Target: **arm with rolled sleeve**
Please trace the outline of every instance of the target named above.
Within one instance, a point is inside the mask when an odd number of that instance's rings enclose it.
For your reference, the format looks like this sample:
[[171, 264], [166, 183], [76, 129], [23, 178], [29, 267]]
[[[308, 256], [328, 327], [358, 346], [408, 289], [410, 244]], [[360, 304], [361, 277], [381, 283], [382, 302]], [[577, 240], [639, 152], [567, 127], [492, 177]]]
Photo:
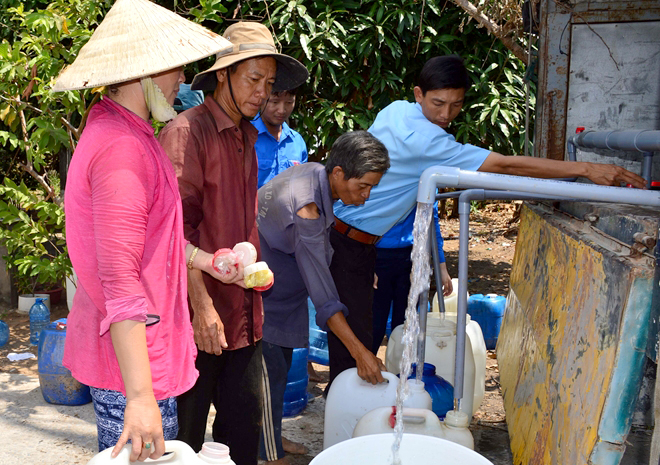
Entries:
[[323, 221], [321, 218], [315, 219], [306, 219], [294, 214], [294, 225], [296, 232], [295, 253], [295, 259], [309, 295], [316, 309], [316, 323], [323, 331], [328, 331], [327, 320], [340, 311], [345, 316], [349, 313], [345, 305], [340, 302], [336, 287], [326, 260], [325, 251], [327, 247]]
[[381, 371], [386, 371], [383, 363], [363, 345], [355, 335], [348, 324], [345, 317], [348, 313], [347, 309], [339, 300], [335, 285], [325, 258], [326, 242], [327, 238], [321, 218], [313, 219], [306, 219], [294, 214], [297, 233], [295, 251], [296, 261], [313, 303], [317, 309], [316, 323], [323, 329], [327, 328], [335, 334], [346, 347], [351, 355], [355, 359], [359, 377], [373, 384], [383, 382]]
[[90, 178], [94, 235], [96, 239], [96, 254], [98, 262], [98, 272], [105, 298], [105, 316], [101, 324], [101, 335], [108, 331], [112, 323], [125, 320], [146, 321], [147, 305], [146, 293], [140, 280], [143, 253], [146, 235], [148, 213], [153, 201], [154, 180], [151, 174], [154, 168], [133, 141], [120, 139], [113, 144], [112, 148], [99, 156], [90, 167]]
[[146, 325], [147, 302], [144, 288], [140, 280], [149, 211], [153, 202], [155, 168], [141, 146], [128, 138], [121, 138], [113, 143], [111, 148], [97, 158], [90, 168], [93, 225], [99, 276], [105, 297], [105, 317], [101, 323], [101, 335], [109, 330], [125, 388], [127, 401], [122, 434], [113, 450], [115, 456], [129, 439], [134, 443], [132, 456], [137, 457], [136, 448], [141, 449], [142, 440], [152, 440], [158, 449], [164, 448], [161, 415], [153, 391], [146, 336]]

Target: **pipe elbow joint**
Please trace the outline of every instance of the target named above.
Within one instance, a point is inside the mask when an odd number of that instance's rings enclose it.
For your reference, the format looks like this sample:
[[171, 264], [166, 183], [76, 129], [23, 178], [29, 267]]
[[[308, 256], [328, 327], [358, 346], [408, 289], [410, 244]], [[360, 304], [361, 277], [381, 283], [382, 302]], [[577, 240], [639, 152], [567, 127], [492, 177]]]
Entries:
[[426, 169], [422, 174], [420, 178], [418, 190], [417, 201], [421, 203], [433, 204], [435, 201], [436, 192], [438, 188], [450, 187], [454, 187], [458, 186], [460, 169], [453, 167], [436, 165]]

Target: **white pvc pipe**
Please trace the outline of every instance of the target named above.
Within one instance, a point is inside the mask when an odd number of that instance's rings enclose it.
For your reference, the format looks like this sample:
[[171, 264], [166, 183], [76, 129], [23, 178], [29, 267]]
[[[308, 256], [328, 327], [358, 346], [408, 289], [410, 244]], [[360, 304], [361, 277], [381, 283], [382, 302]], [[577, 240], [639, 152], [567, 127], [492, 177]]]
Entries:
[[425, 170], [420, 178], [417, 201], [424, 203], [434, 203], [437, 188], [447, 187], [464, 188], [494, 189], [507, 191], [512, 190], [523, 192], [556, 196], [567, 198], [578, 198], [587, 201], [597, 201], [615, 203], [622, 203], [656, 207], [660, 207], [660, 192], [638, 189], [615, 187], [518, 176], [462, 170], [454, 167], [434, 166]]

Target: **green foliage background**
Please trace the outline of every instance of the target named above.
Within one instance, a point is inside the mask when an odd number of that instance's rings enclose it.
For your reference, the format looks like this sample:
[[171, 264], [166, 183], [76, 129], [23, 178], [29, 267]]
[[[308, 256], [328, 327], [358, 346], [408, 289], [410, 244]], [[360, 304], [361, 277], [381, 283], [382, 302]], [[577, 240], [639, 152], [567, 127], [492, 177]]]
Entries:
[[[312, 79], [299, 91], [299, 103], [292, 122], [307, 141], [313, 158], [321, 159], [336, 137], [345, 131], [368, 127], [380, 109], [396, 99], [411, 99], [416, 78], [424, 62], [432, 56], [454, 53], [464, 57], [474, 83], [468, 94], [465, 107], [452, 129], [459, 141], [475, 143], [505, 154], [521, 153], [524, 139], [524, 66], [501, 43], [471, 21], [461, 9], [444, 0], [428, 0], [424, 5], [418, 0], [273, 0], [269, 1], [159, 0], [161, 4], [220, 33], [232, 22], [241, 19], [263, 21], [274, 30], [283, 52], [294, 56], [308, 67]], [[62, 67], [72, 61], [111, 5], [112, 0], [57, 0], [49, 2], [37, 0], [8, 0], [8, 7], [0, 11], [0, 86], [0, 143], [4, 145], [1, 161], [5, 173], [15, 174], [16, 153], [24, 154], [38, 171], [44, 164], [54, 168], [52, 157], [75, 144], [78, 135], [70, 132], [58, 115], [77, 128], [92, 98], [91, 91], [49, 94], [49, 85]], [[16, 103], [6, 102], [25, 91], [36, 65], [36, 84], [27, 102], [42, 110], [42, 114], [26, 111], [30, 135], [29, 143], [23, 143]], [[207, 61], [189, 67], [189, 76], [212, 62]]]
[[[501, 153], [518, 154], [523, 151], [524, 135], [525, 95], [523, 82], [524, 66], [501, 42], [490, 35], [450, 1], [434, 0], [423, 2], [419, 0], [380, 0], [376, 1], [328, 0], [284, 0], [236, 2], [202, 1], [180, 0], [169, 4], [201, 21], [213, 14], [212, 20], [202, 21], [204, 25], [219, 32], [236, 19], [259, 20], [271, 27], [283, 52], [303, 62], [310, 72], [310, 80], [298, 93], [298, 104], [293, 116], [293, 124], [306, 139], [312, 160], [322, 160], [325, 153], [340, 134], [348, 130], [367, 129], [379, 111], [395, 99], [413, 99], [412, 90], [423, 64], [434, 55], [457, 54], [464, 58], [474, 84], [468, 93], [464, 110], [451, 127], [458, 141], [477, 144]], [[530, 102], [533, 109], [535, 103], [533, 88]]]
[[[424, 62], [435, 55], [458, 54], [464, 58], [474, 84], [468, 93], [463, 112], [450, 128], [459, 141], [472, 143], [506, 154], [517, 154], [523, 151], [525, 105], [523, 75], [525, 67], [499, 41], [477, 26], [465, 13], [448, 0], [253, 0], [233, 1], [211, 0], [156, 0], [162, 5], [219, 33], [233, 22], [241, 19], [262, 21], [273, 30], [280, 50], [300, 60], [310, 71], [310, 80], [298, 91], [298, 104], [291, 123], [307, 141], [311, 160], [321, 161], [336, 138], [345, 131], [368, 128], [378, 112], [393, 100], [413, 98], [412, 90]], [[5, 257], [10, 264], [31, 276], [47, 276], [45, 268], [59, 263], [61, 275], [71, 272], [68, 260], [54, 260], [40, 244], [55, 243], [60, 247], [64, 238], [60, 195], [55, 170], [59, 169], [60, 154], [71, 154], [84, 127], [87, 111], [99, 97], [98, 90], [50, 93], [52, 82], [64, 66], [72, 62], [111, 6], [113, 0], [4, 0], [0, 15], [0, 168], [5, 177], [14, 182], [2, 182], [0, 216], [16, 218], [11, 225], [3, 225], [5, 244], [12, 228], [31, 227], [36, 218], [45, 225], [38, 234], [25, 237], [25, 245], [13, 234], [13, 256]], [[38, 205], [38, 209], [27, 215], [20, 215], [16, 209], [29, 213], [16, 199], [28, 196], [26, 188], [35, 195], [29, 205]], [[189, 78], [212, 63], [213, 58], [191, 65], [186, 72]], [[55, 210], [40, 202], [55, 203]], [[57, 250], [66, 257], [66, 247]], [[531, 107], [535, 104], [532, 89]]]

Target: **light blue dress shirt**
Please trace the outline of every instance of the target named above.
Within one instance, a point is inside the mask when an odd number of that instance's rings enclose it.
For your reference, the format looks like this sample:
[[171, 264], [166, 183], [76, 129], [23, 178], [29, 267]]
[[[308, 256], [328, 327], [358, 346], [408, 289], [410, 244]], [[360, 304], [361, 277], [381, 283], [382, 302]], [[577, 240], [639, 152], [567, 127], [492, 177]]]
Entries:
[[258, 131], [258, 138], [255, 144], [258, 160], [258, 186], [259, 188], [268, 182], [278, 174], [292, 166], [307, 162], [308, 156], [306, 145], [301, 135], [297, 132], [289, 127], [286, 122], [282, 124], [282, 131], [278, 142], [267, 129], [260, 116], [251, 122]]
[[[376, 244], [377, 249], [386, 248], [388, 249], [409, 247], [413, 245], [413, 232], [414, 222], [416, 215], [416, 209], [413, 209], [405, 219], [396, 224], [386, 232]], [[433, 207], [433, 219], [435, 226], [439, 257], [439, 263], [445, 263], [445, 258], [443, 247], [444, 241], [442, 237], [439, 225], [438, 210], [438, 203], [436, 202]]]
[[394, 101], [379, 113], [369, 132], [379, 139], [388, 148], [391, 166], [382, 178], [378, 186], [372, 189], [370, 197], [364, 205], [360, 206], [345, 205], [340, 201], [335, 202], [335, 216], [350, 225], [374, 235], [382, 236], [393, 226], [406, 217], [416, 205], [416, 199], [419, 179], [424, 170], [435, 165], [444, 165], [472, 171], [477, 171], [489, 154], [489, 150], [457, 142], [454, 137], [438, 126], [430, 122], [423, 114], [420, 104], [403, 101]]

